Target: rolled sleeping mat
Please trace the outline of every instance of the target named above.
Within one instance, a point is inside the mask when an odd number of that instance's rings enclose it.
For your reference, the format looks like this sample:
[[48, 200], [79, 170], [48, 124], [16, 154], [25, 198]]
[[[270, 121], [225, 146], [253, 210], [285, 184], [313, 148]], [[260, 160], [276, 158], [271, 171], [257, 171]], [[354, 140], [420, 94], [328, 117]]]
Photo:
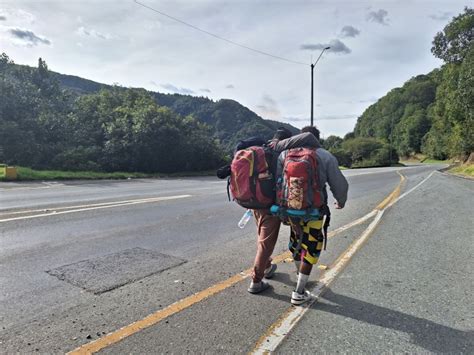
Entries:
[[272, 205], [270, 209], [270, 212], [274, 215], [282, 217], [294, 217], [301, 218], [306, 221], [309, 220], [316, 220], [320, 218], [320, 216], [319, 209], [304, 210], [286, 209], [281, 207], [277, 205]]

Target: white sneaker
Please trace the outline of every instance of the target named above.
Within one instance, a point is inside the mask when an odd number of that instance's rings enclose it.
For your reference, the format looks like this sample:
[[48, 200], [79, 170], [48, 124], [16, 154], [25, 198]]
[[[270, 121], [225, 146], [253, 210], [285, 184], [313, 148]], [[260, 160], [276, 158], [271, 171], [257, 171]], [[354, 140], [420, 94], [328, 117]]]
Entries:
[[301, 294], [295, 291], [292, 292], [291, 303], [291, 304], [295, 305], [299, 305], [303, 304], [312, 298], [312, 297], [311, 293], [307, 290], [305, 290], [303, 294]]
[[264, 277], [268, 279], [272, 278], [274, 275], [277, 268], [277, 265], [273, 263], [266, 269], [265, 269], [264, 273]]
[[251, 282], [249, 287], [248, 290], [249, 293], [256, 294], [261, 292], [265, 290], [270, 287], [270, 284], [262, 280], [263, 281], [261, 281], [257, 283]]

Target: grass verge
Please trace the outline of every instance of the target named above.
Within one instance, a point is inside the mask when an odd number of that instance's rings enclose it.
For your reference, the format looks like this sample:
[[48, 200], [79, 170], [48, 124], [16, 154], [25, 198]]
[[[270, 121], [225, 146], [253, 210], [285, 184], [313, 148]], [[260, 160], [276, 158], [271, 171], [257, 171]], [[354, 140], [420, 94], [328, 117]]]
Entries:
[[453, 161], [449, 159], [447, 160], [439, 160], [428, 158], [421, 161], [421, 162], [425, 164], [448, 164], [452, 162]]
[[448, 164], [452, 162], [452, 160], [451, 159], [443, 160], [439, 160], [430, 158], [425, 155], [421, 154], [416, 154], [406, 157], [401, 157], [400, 159], [400, 163], [404, 163], [411, 164], [415, 163], [436, 164]]
[[474, 164], [466, 164], [468, 165], [463, 165], [455, 167], [447, 171], [454, 174], [457, 174], [474, 178]]
[[[52, 180], [89, 180], [112, 179], [144, 178], [155, 178], [178, 177], [207, 176], [214, 175], [216, 171], [187, 172], [168, 174], [152, 174], [129, 172], [118, 172], [108, 173], [88, 171], [67, 171], [45, 170], [36, 170], [24, 167], [17, 167], [18, 177], [16, 181]], [[0, 181], [5, 181], [5, 177], [3, 173], [3, 169], [0, 169]]]

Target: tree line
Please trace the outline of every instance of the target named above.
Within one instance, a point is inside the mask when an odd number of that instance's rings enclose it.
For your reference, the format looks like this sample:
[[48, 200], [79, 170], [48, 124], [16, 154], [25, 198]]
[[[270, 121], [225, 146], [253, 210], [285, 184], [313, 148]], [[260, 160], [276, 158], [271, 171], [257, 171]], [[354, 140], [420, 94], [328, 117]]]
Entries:
[[96, 93], [78, 96], [61, 88], [43, 60], [39, 58], [38, 69], [15, 65], [5, 53], [0, 58], [0, 91], [2, 95], [0, 111], [0, 160], [12, 165], [21, 165], [39, 169], [158, 172], [167, 173], [213, 169], [226, 159], [225, 151], [214, 137], [211, 128], [190, 116], [184, 117], [156, 103], [152, 95], [143, 89], [127, 89], [119, 87], [110, 87]]
[[[101, 84], [80, 78], [51, 72], [41, 58], [37, 68], [15, 65], [5, 53], [0, 58], [0, 162], [42, 169], [159, 172], [166, 173], [212, 169], [230, 158], [230, 154], [238, 141], [256, 135], [268, 140], [282, 123], [263, 119], [234, 100], [223, 99], [216, 102], [207, 98], [174, 94], [170, 95]], [[343, 138], [331, 136], [322, 141], [323, 146], [337, 156], [340, 164], [348, 167], [385, 166], [398, 162], [398, 157], [421, 153], [436, 159], [468, 156], [474, 149], [474, 43], [474, 10], [467, 7], [456, 17], [433, 39], [432, 53], [446, 64], [425, 75], [415, 76], [400, 88], [396, 88], [367, 108], [358, 120], [354, 130]], [[293, 126], [286, 125], [294, 133], [298, 132]]]
[[445, 28], [435, 36], [432, 45], [432, 54], [444, 61], [444, 66], [425, 75], [419, 75], [406, 82], [403, 87], [394, 89], [367, 109], [358, 120], [354, 130], [354, 137], [376, 139], [382, 143], [392, 145], [401, 157], [418, 153], [422, 153], [431, 158], [444, 159], [456, 157], [465, 158], [473, 152], [474, 142], [474, 9], [466, 7], [464, 12], [453, 18]]

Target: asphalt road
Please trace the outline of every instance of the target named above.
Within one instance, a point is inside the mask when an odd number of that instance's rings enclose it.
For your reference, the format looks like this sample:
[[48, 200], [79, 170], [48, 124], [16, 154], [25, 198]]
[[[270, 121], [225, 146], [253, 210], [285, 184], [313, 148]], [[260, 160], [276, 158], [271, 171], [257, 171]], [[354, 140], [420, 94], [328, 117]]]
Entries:
[[[229, 279], [251, 266], [255, 250], [255, 225], [240, 230], [236, 225], [244, 210], [227, 199], [224, 182], [211, 178], [174, 179], [53, 183], [1, 183], [0, 191], [0, 353], [24, 352], [63, 353], [98, 339], [108, 339], [106, 335], [151, 315], [155, 316], [154, 325], [102, 348], [101, 352], [119, 353], [248, 352], [253, 350], [258, 340], [289, 308], [289, 299], [295, 278], [292, 264], [280, 263], [271, 289], [259, 296], [246, 293], [249, 280], [239, 280], [165, 317], [160, 312], [172, 304]], [[474, 182], [435, 173], [419, 187], [387, 210], [375, 232], [323, 296], [280, 343], [277, 352], [301, 352], [472, 352], [473, 313], [469, 306], [473, 285], [472, 253]], [[332, 231], [366, 215], [391, 193], [401, 180], [397, 170], [406, 178], [401, 191], [409, 191], [441, 166], [424, 166], [401, 168], [366, 169], [345, 171], [350, 184], [349, 202], [343, 210], [333, 211]], [[320, 263], [330, 266], [367, 227], [369, 220], [332, 237]], [[286, 248], [288, 230], [283, 227], [275, 255], [283, 253]], [[312, 286], [324, 272], [317, 269], [311, 277]]]

